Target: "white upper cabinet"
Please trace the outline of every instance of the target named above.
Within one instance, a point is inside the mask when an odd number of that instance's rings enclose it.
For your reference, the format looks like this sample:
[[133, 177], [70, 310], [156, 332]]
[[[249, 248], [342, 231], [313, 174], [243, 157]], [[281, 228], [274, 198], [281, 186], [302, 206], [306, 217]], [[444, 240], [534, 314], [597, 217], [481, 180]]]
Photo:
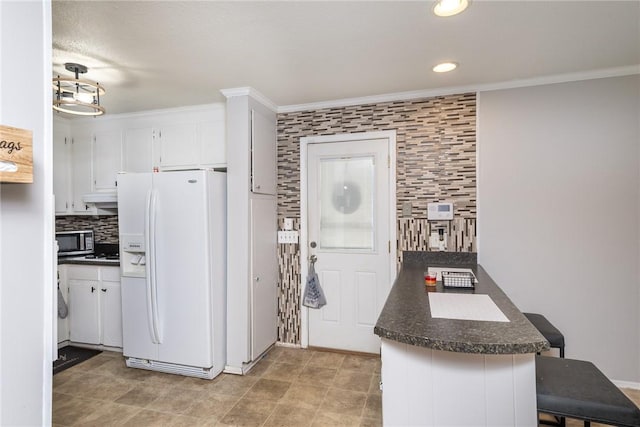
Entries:
[[200, 156], [201, 164], [212, 167], [226, 167], [226, 145], [225, 118], [223, 114], [219, 118], [198, 123], [197, 134], [198, 141], [201, 152]]
[[55, 213], [64, 213], [71, 209], [72, 200], [71, 196], [70, 179], [70, 150], [71, 140], [67, 130], [56, 127], [53, 134], [53, 189], [55, 196]]
[[152, 156], [152, 150], [154, 138], [154, 129], [151, 127], [143, 127], [141, 128], [127, 128], [125, 132], [123, 148], [123, 171], [136, 173], [141, 172], [151, 172], [153, 167]]
[[116, 188], [116, 177], [118, 172], [150, 172], [154, 170], [173, 170], [226, 167], [226, 109], [224, 104], [205, 105], [158, 111], [108, 116], [96, 119], [54, 120], [54, 193], [56, 197], [56, 214], [115, 214], [115, 210], [102, 212], [95, 204], [83, 202], [83, 194], [113, 192]]
[[251, 110], [251, 151], [252, 155], [251, 170], [251, 180], [252, 192], [263, 194], [275, 195], [277, 182], [276, 175], [276, 129], [273, 119], [256, 110]]
[[179, 123], [181, 124], [166, 125], [162, 126], [157, 136], [159, 136], [158, 142], [160, 167], [164, 169], [175, 169], [194, 168], [198, 166], [200, 161], [200, 151], [197, 138], [196, 123]]
[[121, 170], [122, 134], [120, 129], [114, 130], [109, 130], [99, 131], [94, 133], [93, 163], [94, 183], [94, 191], [116, 190], [116, 175]]
[[71, 164], [72, 186], [73, 200], [72, 213], [92, 213], [92, 207], [84, 203], [82, 196], [92, 192], [92, 142], [93, 136], [89, 133], [83, 133], [74, 134], [72, 138], [71, 152], [71, 156], [70, 160]]

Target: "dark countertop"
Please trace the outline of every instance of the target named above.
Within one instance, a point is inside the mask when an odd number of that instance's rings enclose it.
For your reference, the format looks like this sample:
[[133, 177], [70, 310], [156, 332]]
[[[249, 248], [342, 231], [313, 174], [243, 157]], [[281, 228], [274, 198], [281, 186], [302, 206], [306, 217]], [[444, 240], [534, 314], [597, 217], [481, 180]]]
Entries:
[[58, 265], [66, 264], [81, 265], [107, 266], [119, 267], [120, 263], [118, 260], [90, 259], [80, 259], [80, 257], [71, 257], [67, 258], [61, 257], [58, 260]]
[[[374, 333], [380, 337], [412, 345], [446, 351], [483, 354], [515, 354], [534, 353], [549, 349], [549, 343], [527, 319], [496, 284], [482, 267], [475, 263], [475, 254], [471, 257], [453, 253], [449, 258], [445, 253], [437, 253], [430, 257], [429, 252], [405, 252], [403, 265], [374, 328]], [[424, 274], [428, 266], [446, 266], [472, 269], [478, 280], [475, 286], [475, 293], [488, 295], [511, 322], [474, 321], [451, 319], [431, 318], [428, 293], [431, 288], [427, 288], [424, 283]], [[438, 282], [435, 292], [443, 292], [442, 284]]]

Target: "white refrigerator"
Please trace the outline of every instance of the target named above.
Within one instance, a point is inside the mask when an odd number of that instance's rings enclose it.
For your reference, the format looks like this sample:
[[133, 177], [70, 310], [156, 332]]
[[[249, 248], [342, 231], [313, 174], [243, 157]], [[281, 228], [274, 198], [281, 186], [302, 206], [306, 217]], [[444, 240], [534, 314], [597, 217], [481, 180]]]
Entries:
[[222, 371], [226, 362], [226, 174], [222, 172], [192, 170], [151, 173], [120, 173], [117, 178], [123, 326], [123, 351], [127, 366], [210, 379]]

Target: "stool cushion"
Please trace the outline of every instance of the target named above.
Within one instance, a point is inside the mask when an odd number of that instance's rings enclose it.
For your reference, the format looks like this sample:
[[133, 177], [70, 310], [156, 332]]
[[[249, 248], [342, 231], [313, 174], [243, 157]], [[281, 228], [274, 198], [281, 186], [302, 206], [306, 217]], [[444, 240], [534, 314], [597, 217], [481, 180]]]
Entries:
[[536, 370], [537, 404], [538, 412], [614, 425], [635, 427], [640, 426], [640, 409], [628, 398], [596, 367], [591, 362], [543, 356], [536, 356]]
[[558, 348], [563, 348], [565, 345], [564, 337], [562, 333], [542, 315], [533, 313], [523, 313], [527, 318], [549, 342], [551, 347]]

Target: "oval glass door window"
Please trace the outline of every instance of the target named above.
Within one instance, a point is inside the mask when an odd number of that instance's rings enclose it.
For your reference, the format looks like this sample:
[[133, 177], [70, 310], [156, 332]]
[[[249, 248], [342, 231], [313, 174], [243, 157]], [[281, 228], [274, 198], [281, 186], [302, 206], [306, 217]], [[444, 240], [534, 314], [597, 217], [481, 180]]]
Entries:
[[359, 186], [354, 182], [335, 183], [332, 198], [332, 202], [335, 209], [345, 214], [352, 214], [358, 209], [361, 203], [361, 196]]

